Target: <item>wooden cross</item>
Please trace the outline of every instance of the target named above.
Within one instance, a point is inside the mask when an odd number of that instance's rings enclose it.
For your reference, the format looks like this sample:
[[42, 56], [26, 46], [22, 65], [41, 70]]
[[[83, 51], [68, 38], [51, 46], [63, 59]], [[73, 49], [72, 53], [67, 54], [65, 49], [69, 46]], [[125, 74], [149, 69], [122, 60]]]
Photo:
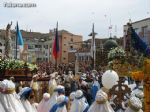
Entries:
[[[122, 77], [121, 76], [118, 82], [118, 84], [114, 85], [110, 90], [109, 94], [111, 95], [109, 96], [115, 97], [113, 101], [115, 104], [116, 108], [113, 110], [117, 111], [119, 109], [125, 110], [124, 109], [122, 106], [122, 103], [126, 101], [127, 98], [128, 100], [128, 97], [131, 93], [131, 89], [125, 84], [124, 83], [124, 78]], [[124, 98], [127, 97], [126, 99]]]

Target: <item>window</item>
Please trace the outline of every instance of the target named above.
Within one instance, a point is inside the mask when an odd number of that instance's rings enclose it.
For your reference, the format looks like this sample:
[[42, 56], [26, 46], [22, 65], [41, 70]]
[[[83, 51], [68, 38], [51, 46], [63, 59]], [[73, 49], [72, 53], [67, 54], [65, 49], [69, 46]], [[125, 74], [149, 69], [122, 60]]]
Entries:
[[66, 51], [64, 51], [62, 52], [66, 53]]
[[45, 61], [48, 61], [48, 58], [45, 58]]
[[70, 46], [70, 49], [73, 49], [73, 46]]
[[86, 58], [87, 61], [89, 59], [87, 55]]
[[44, 48], [47, 49], [48, 49], [48, 45], [44, 45]]
[[82, 60], [80, 55], [79, 57], [79, 61], [81, 61]]
[[2, 49], [0, 49], [0, 53], [2, 53]]
[[34, 46], [32, 45], [28, 45], [28, 49], [34, 49]]
[[42, 46], [40, 45], [35, 45], [35, 48], [42, 48]]
[[148, 43], [148, 28], [149, 27], [145, 26], [143, 27], [142, 28], [142, 39], [147, 45]]
[[63, 38], [66, 39], [66, 37]]
[[2, 46], [2, 43], [0, 41], [0, 46]]
[[136, 28], [134, 29], [137, 34], [139, 34], [139, 28]]
[[37, 61], [41, 61], [43, 59], [41, 58], [37, 58]]
[[65, 56], [63, 59], [64, 60], [66, 60]]
[[71, 38], [71, 42], [73, 42], [73, 38]]
[[46, 54], [45, 52], [45, 56], [48, 56], [47, 52]]

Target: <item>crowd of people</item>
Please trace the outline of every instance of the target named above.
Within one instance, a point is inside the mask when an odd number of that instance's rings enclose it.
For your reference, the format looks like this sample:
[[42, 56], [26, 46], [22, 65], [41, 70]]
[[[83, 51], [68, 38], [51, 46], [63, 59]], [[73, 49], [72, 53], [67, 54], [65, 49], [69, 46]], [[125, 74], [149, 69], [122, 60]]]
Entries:
[[[38, 81], [41, 76], [41, 74], [35, 74], [32, 79], [32, 80], [29, 85], [19, 86], [18, 92], [17, 90], [16, 92], [16, 86], [18, 85], [12, 78], [8, 80], [9, 79], [4, 79], [4, 80], [0, 82], [0, 112], [142, 112], [143, 106], [142, 108], [143, 99], [144, 95], [143, 94], [142, 86], [134, 84], [135, 86], [131, 88], [132, 92], [131, 94], [125, 102], [124, 100], [124, 107], [121, 109], [116, 110], [115, 105], [113, 101], [113, 99], [109, 94], [108, 90], [104, 87], [103, 86], [101, 79], [102, 73], [95, 70], [91, 71], [89, 71], [85, 73], [81, 72], [74, 74], [73, 71], [68, 71], [68, 73], [60, 74], [57, 72], [51, 73], [49, 76], [48, 88], [45, 88], [45, 93], [42, 93], [44, 97], [40, 98], [42, 94], [39, 94], [39, 86], [40, 86]], [[47, 77], [47, 74], [43, 73], [41, 77]], [[129, 85], [128, 81], [127, 79], [125, 84]]]

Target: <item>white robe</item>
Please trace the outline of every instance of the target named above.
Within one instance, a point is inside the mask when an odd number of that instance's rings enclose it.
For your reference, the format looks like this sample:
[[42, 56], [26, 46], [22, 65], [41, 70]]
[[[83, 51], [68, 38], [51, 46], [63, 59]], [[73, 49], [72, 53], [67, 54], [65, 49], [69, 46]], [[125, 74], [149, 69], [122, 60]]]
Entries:
[[31, 104], [28, 100], [26, 100], [22, 99], [21, 101], [26, 111], [27, 112], [37, 112], [37, 111]]
[[[136, 112], [138, 111], [133, 111], [132, 109], [128, 107], [125, 111], [126, 112]], [[143, 112], [141, 109], [137, 112]]]
[[115, 112], [110, 105], [108, 101], [104, 104], [99, 104], [95, 102], [93, 102], [93, 103], [90, 107], [88, 111], [89, 112]]
[[0, 93], [0, 99], [1, 103], [3, 103], [4, 108], [6, 112], [26, 112], [17, 94], [16, 93], [10, 94], [6, 94]]
[[49, 106], [48, 104], [49, 110], [53, 107], [53, 104], [54, 106], [57, 102], [57, 97], [58, 93], [56, 92], [55, 91], [51, 97], [48, 102], [49, 102]]
[[57, 108], [56, 112], [67, 112], [67, 109], [65, 104], [64, 106], [60, 108], [60, 107]]
[[56, 80], [55, 79], [51, 79], [49, 82], [49, 89], [50, 95], [52, 95], [54, 90], [57, 86]]
[[131, 92], [131, 96], [136, 96], [137, 93], [142, 93], [143, 91], [137, 88], [138, 89], [136, 89]]
[[2, 104], [0, 100], [0, 112], [6, 112], [3, 105]]
[[49, 100], [45, 101], [43, 98], [37, 107], [37, 111], [40, 112], [49, 112], [50, 108]]
[[83, 98], [79, 99], [74, 99], [74, 101], [72, 103], [70, 110], [70, 112], [82, 112], [87, 108], [85, 107], [89, 106], [87, 102], [86, 104], [86, 100], [84, 96]]

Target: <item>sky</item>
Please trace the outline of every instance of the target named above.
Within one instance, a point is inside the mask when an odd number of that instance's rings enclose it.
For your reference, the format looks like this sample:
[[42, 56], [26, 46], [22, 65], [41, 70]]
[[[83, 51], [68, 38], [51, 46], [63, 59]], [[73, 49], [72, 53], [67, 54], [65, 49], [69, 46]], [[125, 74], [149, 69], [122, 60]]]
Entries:
[[[57, 20], [59, 25], [59, 30], [65, 29], [66, 30], [74, 34], [81, 35], [83, 36], [83, 40], [85, 40], [91, 38], [91, 37], [87, 36], [91, 33], [92, 29], [92, 25], [94, 22], [95, 28], [95, 32], [98, 33], [97, 38], [108, 38], [110, 34], [109, 26], [112, 25], [112, 31], [111, 29], [112, 36], [115, 35], [118, 37], [122, 37], [123, 35], [123, 25], [124, 25], [131, 19], [132, 22], [136, 21], [150, 17], [150, 0], [0, 0], [0, 29], [5, 29], [8, 23], [13, 22], [12, 29], [14, 29], [16, 24], [16, 21], [18, 21], [20, 29], [23, 29], [29, 31], [31, 28], [31, 31], [36, 32], [48, 33], [50, 29], [54, 29], [56, 26]], [[33, 8], [7, 8], [3, 6], [5, 2], [10, 3], [8, 2], [17, 3], [36, 3], [37, 7]]]

